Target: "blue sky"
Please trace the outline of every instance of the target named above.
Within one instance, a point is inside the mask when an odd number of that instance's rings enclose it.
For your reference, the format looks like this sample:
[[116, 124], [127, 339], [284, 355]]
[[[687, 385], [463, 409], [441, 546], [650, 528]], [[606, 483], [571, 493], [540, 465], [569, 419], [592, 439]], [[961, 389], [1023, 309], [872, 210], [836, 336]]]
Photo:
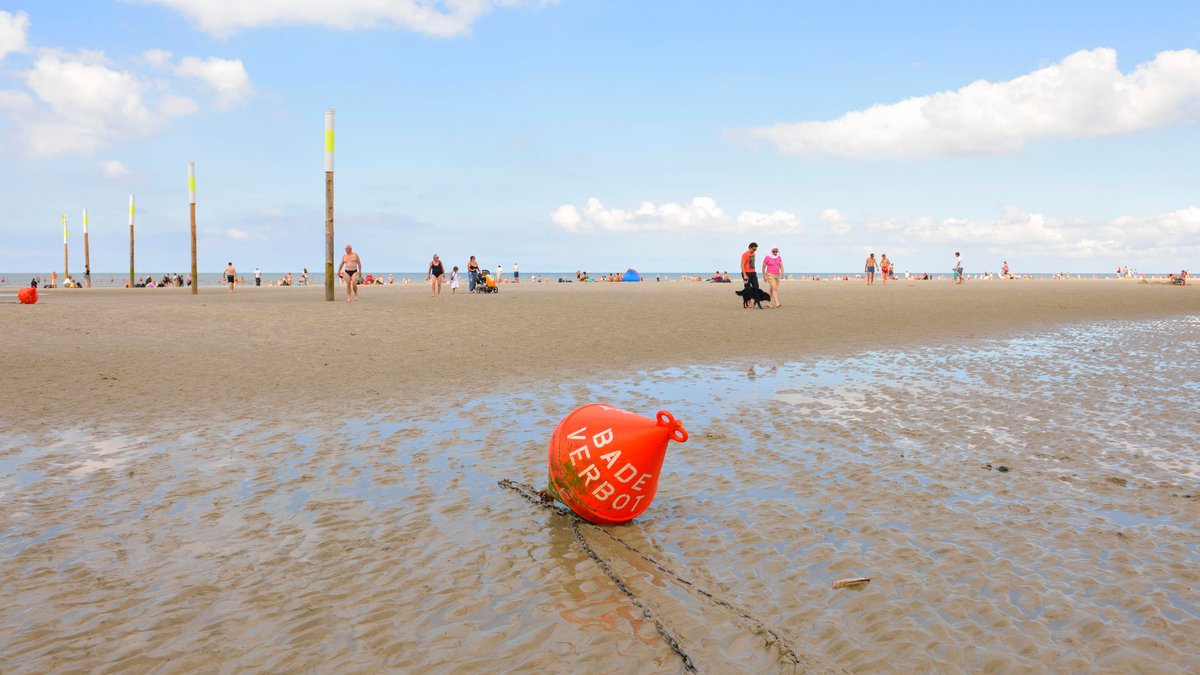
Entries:
[[868, 252], [889, 253], [899, 270], [944, 272], [958, 249], [974, 271], [997, 270], [1004, 259], [1017, 271], [1111, 271], [1120, 264], [1151, 272], [1195, 268], [1200, 257], [1200, 4], [1176, 2], [996, 3], [500, 1], [262, 0], [75, 2], [0, 2], [0, 271], [62, 270], [60, 214], [67, 213], [74, 270], [82, 269], [81, 210], [89, 209], [92, 269], [115, 272], [128, 268], [127, 197], [136, 193], [139, 270], [186, 270], [189, 263], [186, 163], [196, 161], [201, 271], [219, 271], [227, 262], [279, 272], [324, 266], [323, 110], [337, 109], [337, 248], [353, 243], [370, 271], [421, 271], [434, 252], [461, 266], [472, 253], [487, 267], [519, 261], [525, 270], [698, 271], [733, 268], [748, 240], [781, 248], [789, 270], [855, 270]]

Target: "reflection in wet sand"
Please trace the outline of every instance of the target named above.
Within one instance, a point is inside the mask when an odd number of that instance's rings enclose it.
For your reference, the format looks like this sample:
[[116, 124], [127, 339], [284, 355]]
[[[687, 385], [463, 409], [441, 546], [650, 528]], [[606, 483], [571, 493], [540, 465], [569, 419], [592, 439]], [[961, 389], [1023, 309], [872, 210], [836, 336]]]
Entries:
[[[546, 437], [566, 411], [597, 399], [643, 413], [668, 408], [694, 432], [688, 445], [671, 447], [652, 509], [631, 525], [583, 531], [587, 542], [674, 631], [699, 669], [787, 670], [790, 666], [763, 632], [695, 589], [742, 609], [818, 667], [829, 663], [852, 670], [1194, 671], [1200, 668], [1200, 539], [1196, 522], [1200, 482], [1193, 440], [1200, 436], [1200, 356], [1180, 335], [1196, 335], [1200, 319], [1088, 325], [1020, 339], [788, 363], [681, 368], [639, 373], [618, 382], [558, 384], [509, 396], [474, 399], [447, 408], [407, 404], [340, 423], [318, 415], [288, 424], [168, 424], [134, 430], [116, 423], [35, 434], [6, 430], [0, 442], [0, 671], [151, 669], [355, 670], [552, 669], [678, 672], [684, 667], [655, 628], [578, 545], [568, 517], [533, 505], [496, 485], [501, 478], [544, 484]], [[865, 587], [832, 590], [834, 579], [872, 577]]]

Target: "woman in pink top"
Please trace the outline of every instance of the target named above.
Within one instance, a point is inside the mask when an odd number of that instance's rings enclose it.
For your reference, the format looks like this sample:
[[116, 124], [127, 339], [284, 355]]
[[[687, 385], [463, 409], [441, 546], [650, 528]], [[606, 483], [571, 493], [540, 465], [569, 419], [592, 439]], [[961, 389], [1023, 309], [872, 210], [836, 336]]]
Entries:
[[770, 296], [773, 303], [773, 308], [781, 307], [778, 296], [778, 290], [779, 284], [784, 272], [782, 258], [780, 257], [778, 248], [773, 248], [770, 255], [764, 257], [762, 270], [764, 277], [768, 282]]

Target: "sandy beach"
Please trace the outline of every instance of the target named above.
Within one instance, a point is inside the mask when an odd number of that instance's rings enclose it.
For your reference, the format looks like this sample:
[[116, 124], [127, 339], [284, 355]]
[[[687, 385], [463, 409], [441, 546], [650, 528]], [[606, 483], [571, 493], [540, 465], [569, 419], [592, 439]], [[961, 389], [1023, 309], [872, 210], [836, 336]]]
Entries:
[[[1114, 280], [927, 282], [787, 282], [781, 310], [743, 310], [730, 285], [687, 283], [506, 285], [497, 296], [430, 296], [426, 286], [364, 288], [360, 303], [323, 302], [323, 288], [157, 289], [49, 290], [35, 307], [0, 302], [5, 400], [0, 421], [0, 671], [133, 670], [501, 671], [554, 668], [590, 672], [988, 671], [1195, 672], [1200, 666], [1200, 567], [1197, 352], [1200, 288]], [[656, 502], [632, 524], [601, 529], [532, 503], [496, 481], [544, 485], [546, 441], [553, 426], [574, 407], [601, 400], [647, 416], [664, 407], [685, 422], [693, 438], [669, 451]], [[871, 576], [866, 587], [832, 590], [832, 580]]]
[[687, 283], [505, 285], [501, 294], [430, 297], [428, 286], [365, 287], [358, 304], [343, 303], [344, 291], [336, 288], [337, 302], [324, 303], [323, 288], [242, 288], [230, 295], [222, 288], [205, 288], [194, 298], [188, 289], [48, 290], [37, 306], [0, 305], [5, 326], [3, 357], [9, 390], [19, 393], [0, 415], [32, 425], [144, 415], [170, 407], [170, 418], [284, 418], [303, 413], [349, 414], [355, 409], [386, 409], [452, 393], [457, 397], [516, 392], [537, 383], [626, 374], [632, 370], [720, 362], [781, 362], [801, 356], [851, 354], [864, 350], [1016, 335], [1070, 322], [1143, 318], [1200, 311], [1200, 287], [1109, 281], [981, 281], [959, 288], [948, 282], [893, 282], [887, 286], [838, 281], [785, 283], [781, 310], [742, 310], [731, 285]]

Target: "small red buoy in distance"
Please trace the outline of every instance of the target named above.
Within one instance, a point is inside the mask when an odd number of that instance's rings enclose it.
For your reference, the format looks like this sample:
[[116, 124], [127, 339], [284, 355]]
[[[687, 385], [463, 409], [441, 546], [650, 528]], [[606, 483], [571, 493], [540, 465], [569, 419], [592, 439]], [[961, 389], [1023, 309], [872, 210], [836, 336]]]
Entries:
[[582, 518], [596, 524], [618, 524], [631, 520], [647, 510], [656, 493], [659, 476], [669, 441], [686, 442], [689, 434], [668, 411], [658, 411], [654, 420], [604, 404], [589, 404], [570, 413], [556, 426], [549, 443], [549, 495], [562, 502]]
[[20, 303], [32, 305], [38, 301], [38, 292], [36, 287], [23, 287], [18, 290], [17, 296]]

